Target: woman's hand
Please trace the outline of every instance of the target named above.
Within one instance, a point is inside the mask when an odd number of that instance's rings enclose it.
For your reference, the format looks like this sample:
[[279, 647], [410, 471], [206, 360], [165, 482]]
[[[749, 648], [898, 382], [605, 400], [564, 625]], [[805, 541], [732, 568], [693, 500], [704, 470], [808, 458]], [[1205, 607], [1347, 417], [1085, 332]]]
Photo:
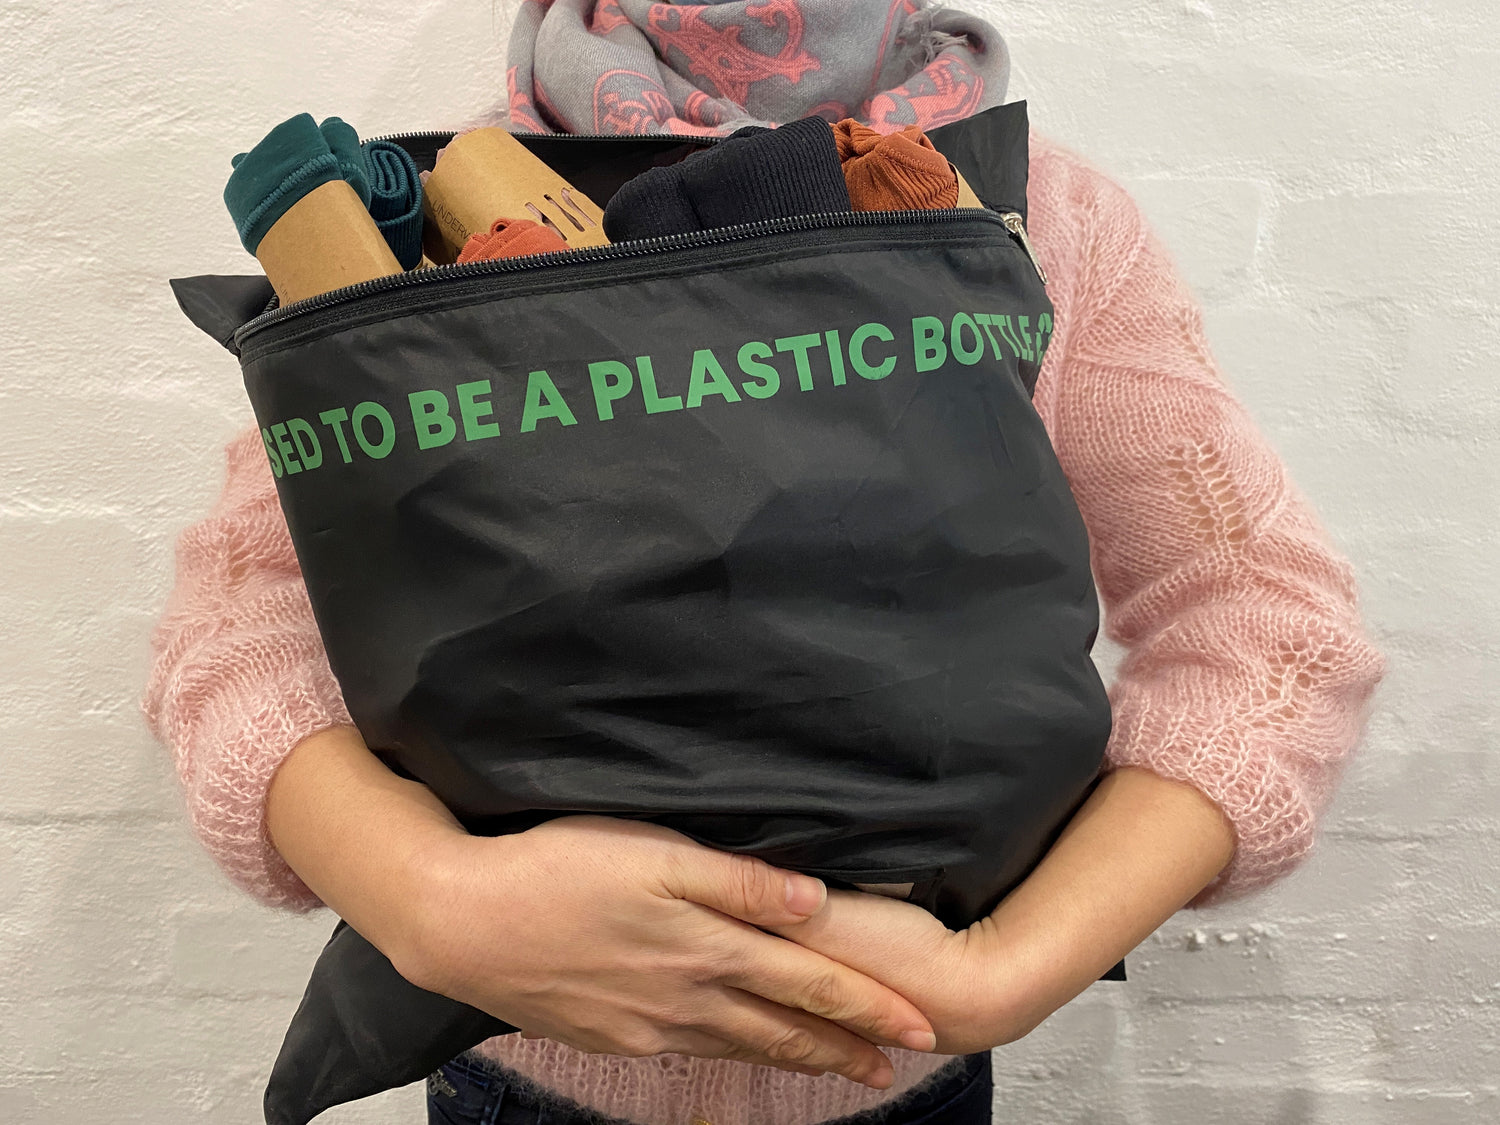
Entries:
[[881, 981], [911, 1000], [932, 1022], [941, 1053], [968, 1053], [1019, 1040], [1094, 982], [1205, 887], [1230, 860], [1235, 842], [1233, 829], [1216, 804], [1194, 787], [1128, 766], [1106, 775], [1071, 819], [1043, 860], [990, 914], [959, 934], [950, 931], [920, 907], [870, 894], [832, 890], [826, 907], [806, 921], [772, 930]]
[[1019, 1039], [1033, 1029], [1006, 991], [1016, 974], [1007, 970], [1007, 955], [987, 929], [975, 928], [954, 933], [923, 908], [876, 894], [830, 889], [826, 907], [805, 921], [771, 928], [773, 932], [881, 981], [909, 1000], [930, 1020], [937, 1038], [937, 1052], [955, 1055], [985, 1050]]
[[789, 908], [787, 873], [756, 860], [710, 850], [665, 827], [598, 816], [565, 816], [508, 838], [450, 837], [429, 856], [427, 889], [415, 909], [422, 922], [392, 958], [399, 972], [420, 986], [465, 1001], [537, 1035], [592, 1052], [637, 1056], [666, 1052], [734, 1058], [812, 1074], [832, 1070], [881, 1089], [890, 1084], [890, 1062], [870, 1042], [899, 1046], [904, 1032], [930, 1038], [930, 1024], [908, 1000], [837, 961], [755, 928], [787, 923], [818, 909], [824, 892], [819, 881], [793, 875], [791, 885], [803, 899]]
[[285, 762], [271, 786], [267, 823], [275, 844], [299, 876], [415, 984], [476, 1006], [525, 1030], [588, 1051], [637, 1056], [667, 1052], [736, 1059], [806, 1073], [834, 1072], [881, 1089], [893, 1081], [889, 1060], [873, 1044], [919, 1047], [932, 1043], [932, 1027], [917, 1009], [894, 990], [813, 950], [756, 928], [793, 924], [822, 907], [823, 884], [747, 857], [718, 852], [658, 825], [596, 816], [564, 816], [514, 836], [470, 837], [425, 787], [398, 778], [373, 757], [350, 727], [305, 739]]

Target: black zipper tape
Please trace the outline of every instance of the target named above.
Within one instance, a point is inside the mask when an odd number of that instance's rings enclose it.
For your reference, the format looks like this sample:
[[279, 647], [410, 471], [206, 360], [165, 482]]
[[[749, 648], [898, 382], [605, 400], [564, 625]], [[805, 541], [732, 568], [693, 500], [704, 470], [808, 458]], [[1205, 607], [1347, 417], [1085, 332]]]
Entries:
[[[234, 333], [235, 346], [243, 353], [249, 338], [286, 322], [358, 302], [362, 316], [374, 310], [368, 301], [380, 295], [392, 295], [397, 312], [422, 290], [441, 287], [445, 298], [466, 299], [474, 287], [459, 283], [483, 281], [500, 276], [536, 275], [538, 281], [557, 268], [567, 269], [567, 282], [583, 284], [631, 276], [631, 265], [669, 253], [686, 265], [696, 261], [692, 253], [777, 236], [778, 248], [797, 249], [812, 245], [832, 246], [825, 238], [800, 239], [793, 236], [862, 228], [888, 228], [893, 236], [919, 228], [927, 238], [933, 226], [963, 224], [1006, 231], [1006, 243], [1021, 249], [1001, 217], [994, 212], [969, 208], [881, 212], [841, 212], [789, 217], [688, 233], [524, 256], [434, 267], [384, 276], [265, 311]], [[326, 323], [324, 316], [316, 316], [320, 328]], [[378, 307], [387, 308], [392, 302], [380, 301]]]
[[[662, 133], [620, 134], [544, 133], [523, 131], [511, 134], [523, 143], [530, 139], [540, 139], [548, 142], [557, 141], [604, 141], [642, 143], [662, 142], [664, 146], [696, 143], [708, 148], [726, 138], [715, 135], [676, 134]], [[458, 135], [458, 130], [436, 130], [382, 135], [363, 139], [362, 144], [378, 141], [402, 144], [407, 141], [429, 141], [440, 138], [445, 145]]]

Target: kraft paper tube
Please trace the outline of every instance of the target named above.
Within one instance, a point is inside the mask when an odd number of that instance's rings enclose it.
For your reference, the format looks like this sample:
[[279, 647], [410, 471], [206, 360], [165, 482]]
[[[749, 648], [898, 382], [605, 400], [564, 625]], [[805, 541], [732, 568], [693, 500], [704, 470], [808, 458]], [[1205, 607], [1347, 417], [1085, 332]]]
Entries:
[[446, 147], [424, 185], [424, 211], [428, 219], [423, 250], [435, 263], [453, 263], [472, 234], [488, 232], [497, 219], [525, 219], [549, 225], [573, 248], [608, 244], [602, 227], [603, 210], [501, 128], [481, 128], [458, 137]]
[[368, 280], [404, 272], [358, 195], [346, 181], [338, 180], [320, 185], [295, 204], [269, 229], [257, 247], [256, 254], [282, 305]]
[[984, 206], [957, 168], [950, 163], [957, 179], [958, 187], [958, 198], [956, 208], [983, 208]]

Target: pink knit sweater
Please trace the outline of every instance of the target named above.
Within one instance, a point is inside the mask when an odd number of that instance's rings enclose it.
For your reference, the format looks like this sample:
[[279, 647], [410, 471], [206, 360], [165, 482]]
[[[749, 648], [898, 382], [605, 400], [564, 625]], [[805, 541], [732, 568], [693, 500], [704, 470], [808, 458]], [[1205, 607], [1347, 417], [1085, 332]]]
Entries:
[[[1234, 858], [1191, 907], [1240, 898], [1287, 874], [1307, 856], [1384, 665], [1361, 628], [1351, 568], [1330, 544], [1312, 511], [1220, 377], [1203, 335], [1199, 310], [1127, 193], [1076, 156], [1033, 134], [1029, 228], [1049, 276], [1058, 324], [1034, 398], [1087, 523], [1109, 633], [1129, 651], [1113, 692], [1114, 722], [1105, 768], [1135, 765], [1196, 786], [1223, 808], [1236, 829]], [[259, 437], [252, 429], [229, 445], [226, 489], [212, 513], [179, 540], [177, 584], [154, 638], [155, 663], [144, 704], [149, 723], [172, 751], [198, 837], [235, 882], [267, 904], [306, 911], [319, 903], [270, 846], [264, 825], [264, 795], [278, 763], [305, 735], [350, 720], [322, 649]], [[602, 1113], [647, 1125], [687, 1125], [697, 1116], [718, 1125], [805, 1125], [874, 1106], [922, 1081], [947, 1058], [892, 1049], [897, 1083], [880, 1093], [829, 1075], [818, 1079], [745, 1064], [668, 1055], [639, 1059], [584, 1054], [552, 1041], [506, 1036], [485, 1044], [482, 1054]]]

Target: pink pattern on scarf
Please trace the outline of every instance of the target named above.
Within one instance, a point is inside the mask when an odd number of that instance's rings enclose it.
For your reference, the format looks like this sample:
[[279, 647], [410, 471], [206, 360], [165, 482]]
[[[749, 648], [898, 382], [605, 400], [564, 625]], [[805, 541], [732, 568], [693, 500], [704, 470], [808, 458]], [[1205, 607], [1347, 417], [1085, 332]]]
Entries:
[[636, 71], [617, 69], [602, 74], [594, 88], [594, 132], [604, 134], [642, 134], [659, 132], [693, 136], [710, 136], [722, 133], [722, 108], [699, 91], [689, 98], [684, 117], [678, 116], [664, 89], [656, 79]]
[[700, 90], [695, 90], [688, 95], [683, 115], [686, 120], [694, 125], [704, 127], [712, 131], [723, 125], [725, 117], [721, 104]]
[[925, 130], [966, 118], [974, 113], [983, 101], [984, 81], [962, 58], [950, 55], [936, 60], [903, 86], [879, 94], [868, 103], [864, 113], [871, 126], [882, 131], [889, 131], [915, 123]]
[[674, 107], [657, 79], [636, 71], [617, 69], [605, 72], [596, 82], [594, 93], [594, 132], [598, 134], [636, 134], [648, 132], [660, 122], [675, 117]]
[[529, 96], [519, 86], [517, 79], [518, 67], [512, 66], [507, 69], [506, 76], [508, 95], [508, 110], [512, 125], [532, 132], [545, 133], [551, 131], [541, 121]]
[[807, 71], [821, 69], [820, 60], [802, 48], [805, 21], [797, 0], [768, 0], [764, 5], [747, 7], [746, 14], [770, 28], [784, 21], [788, 38], [776, 56], [767, 56], [740, 42], [740, 26], [716, 27], [705, 17], [712, 5], [690, 7], [670, 4], [654, 4], [647, 20], [660, 55], [665, 59], [673, 48], [686, 56], [688, 74], [711, 81], [719, 97], [742, 106], [748, 99], [750, 86], [771, 77], [784, 77], [795, 84]]
[[540, 81], [533, 79], [533, 89], [536, 100], [536, 107], [541, 111], [557, 130], [566, 133], [573, 133], [577, 131], [573, 124], [566, 117], [552, 102], [548, 97]]
[[892, 0], [887, 14], [885, 27], [878, 48], [873, 57], [873, 64], [871, 68], [871, 80], [866, 102], [877, 92], [876, 87], [883, 62], [886, 57], [893, 28], [896, 24], [898, 16], [910, 16], [919, 8], [914, 0]]
[[629, 19], [620, 8], [617, 0], [598, 0], [587, 27], [591, 34], [606, 35], [618, 28], [631, 25]]

